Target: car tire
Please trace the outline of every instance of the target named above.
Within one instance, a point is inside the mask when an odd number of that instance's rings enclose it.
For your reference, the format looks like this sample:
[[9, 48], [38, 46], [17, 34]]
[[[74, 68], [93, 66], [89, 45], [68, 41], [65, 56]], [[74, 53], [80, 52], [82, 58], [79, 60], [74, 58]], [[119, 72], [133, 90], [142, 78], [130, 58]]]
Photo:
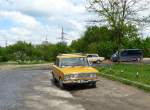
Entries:
[[113, 59], [113, 62], [119, 62], [121, 61], [117, 59]]
[[112, 59], [112, 62], [118, 62], [118, 60], [116, 59]]
[[142, 61], [141, 58], [137, 58], [136, 62], [137, 61], [139, 63]]
[[100, 64], [102, 62], [99, 60], [98, 59], [97, 64]]
[[54, 84], [55, 83], [57, 83], [57, 79], [55, 77], [53, 72], [52, 71], [52, 76]]
[[89, 85], [93, 88], [96, 88], [96, 82], [92, 83]]
[[65, 87], [65, 85], [64, 85], [62, 80], [63, 79], [59, 78], [59, 87], [62, 89], [66, 88]]

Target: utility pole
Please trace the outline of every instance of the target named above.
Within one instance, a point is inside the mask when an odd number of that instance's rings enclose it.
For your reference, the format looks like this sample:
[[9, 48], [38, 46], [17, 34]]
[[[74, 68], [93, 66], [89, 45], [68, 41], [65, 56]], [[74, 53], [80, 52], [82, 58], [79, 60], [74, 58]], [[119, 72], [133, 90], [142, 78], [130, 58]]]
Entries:
[[48, 41], [47, 35], [46, 33], [46, 37], [45, 41], [49, 42]]
[[8, 44], [7, 39], [5, 42], [5, 45], [7, 48]]
[[42, 44], [47, 45], [49, 44], [47, 36], [47, 34], [44, 35], [45, 39], [42, 43]]
[[64, 40], [64, 33], [65, 35], [63, 28], [62, 26], [61, 38], [62, 43]]
[[61, 37], [57, 39], [59, 39], [62, 40], [59, 42], [64, 43], [66, 43], [65, 39], [66, 40], [67, 40], [64, 35], [66, 35], [66, 32], [65, 34], [64, 30], [62, 26]]

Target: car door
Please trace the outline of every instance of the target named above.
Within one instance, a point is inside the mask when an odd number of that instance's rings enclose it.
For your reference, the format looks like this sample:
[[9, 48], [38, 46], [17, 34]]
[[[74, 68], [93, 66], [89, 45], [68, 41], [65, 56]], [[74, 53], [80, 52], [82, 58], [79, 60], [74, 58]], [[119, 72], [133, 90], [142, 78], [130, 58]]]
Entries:
[[62, 79], [63, 75], [63, 74], [60, 67], [60, 59], [56, 59], [55, 65], [53, 65], [53, 72], [56, 79], [59, 80], [60, 76]]
[[129, 61], [130, 59], [129, 55], [128, 57], [128, 52], [127, 51], [124, 51], [120, 52], [119, 60], [122, 61]]
[[99, 56], [95, 54], [93, 56], [92, 54], [93, 61], [95, 61], [99, 60], [99, 58], [98, 60]]
[[92, 60], [92, 55], [87, 55], [87, 58], [90, 63]]
[[131, 51], [128, 51], [128, 56], [130, 56], [129, 59], [129, 61], [133, 61], [137, 60], [137, 56], [138, 57], [136, 53], [137, 52], [133, 50], [129, 50]]

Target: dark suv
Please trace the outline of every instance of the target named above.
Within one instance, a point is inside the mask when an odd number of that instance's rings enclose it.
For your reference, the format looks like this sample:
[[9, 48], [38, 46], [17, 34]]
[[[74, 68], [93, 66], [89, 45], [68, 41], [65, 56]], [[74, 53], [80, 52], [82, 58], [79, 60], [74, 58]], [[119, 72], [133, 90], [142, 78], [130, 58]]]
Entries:
[[138, 61], [139, 62], [143, 60], [143, 53], [141, 49], [125, 49], [118, 51], [114, 54], [111, 56], [111, 60], [114, 62], [122, 61], [126, 62], [127, 61]]

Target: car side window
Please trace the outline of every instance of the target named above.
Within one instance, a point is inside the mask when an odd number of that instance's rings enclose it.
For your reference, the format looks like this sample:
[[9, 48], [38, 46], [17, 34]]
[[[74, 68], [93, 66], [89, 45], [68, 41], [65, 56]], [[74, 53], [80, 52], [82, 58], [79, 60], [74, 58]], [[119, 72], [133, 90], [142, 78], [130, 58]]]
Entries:
[[91, 56], [93, 57], [100, 57], [96, 54], [95, 54], [93, 55]]
[[56, 63], [55, 61], [56, 66], [59, 66], [59, 59], [56, 59]]
[[128, 54], [128, 52], [127, 51], [123, 51], [122, 53], [121, 51], [121, 56], [127, 56]]
[[92, 57], [92, 55], [88, 55], [87, 57]]

